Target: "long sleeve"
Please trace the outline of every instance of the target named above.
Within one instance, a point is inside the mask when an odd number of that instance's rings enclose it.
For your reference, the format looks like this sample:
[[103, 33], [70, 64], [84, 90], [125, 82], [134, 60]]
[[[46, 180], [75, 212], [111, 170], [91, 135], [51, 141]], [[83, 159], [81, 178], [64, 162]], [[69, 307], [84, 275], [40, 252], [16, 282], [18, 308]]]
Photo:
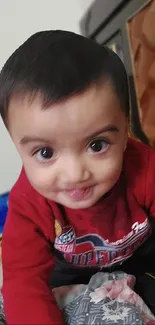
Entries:
[[[39, 325], [44, 324], [62, 324], [63, 322], [61, 313], [57, 306], [54, 298], [48, 284], [51, 271], [54, 266], [54, 256], [52, 256], [50, 244], [42, 232], [39, 223], [42, 224], [41, 218], [45, 220], [50, 218], [52, 216], [46, 216], [46, 209], [44, 212], [41, 206], [36, 207], [33, 203], [28, 202], [24, 196], [18, 197], [17, 198], [13, 193], [10, 198], [8, 215], [4, 231], [2, 245], [3, 277], [3, 286], [4, 308], [8, 325], [17, 324], [15, 325], [35, 324]], [[51, 219], [48, 227], [50, 227], [53, 232]]]
[[149, 151], [148, 160], [148, 167], [146, 177], [146, 185], [145, 202], [145, 207], [146, 207], [148, 211], [150, 216], [155, 218], [155, 151], [151, 150]]

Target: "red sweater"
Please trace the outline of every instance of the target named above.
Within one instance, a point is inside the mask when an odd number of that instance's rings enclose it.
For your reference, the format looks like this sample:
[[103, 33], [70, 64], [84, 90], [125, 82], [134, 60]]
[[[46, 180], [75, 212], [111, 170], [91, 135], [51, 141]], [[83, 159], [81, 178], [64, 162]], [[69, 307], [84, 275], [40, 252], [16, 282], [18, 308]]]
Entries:
[[56, 256], [50, 247], [54, 246], [55, 252], [59, 251], [65, 261], [70, 265], [76, 267], [106, 267], [122, 262], [133, 254], [133, 253], [143, 242], [149, 236], [150, 230], [150, 225], [145, 211], [150, 215], [155, 216], [155, 197], [154, 193], [155, 175], [155, 152], [149, 148], [142, 144], [133, 140], [129, 140], [127, 149], [124, 155], [123, 171], [119, 180], [107, 196], [91, 208], [83, 210], [73, 210], [59, 205], [46, 199], [36, 192], [31, 186], [23, 170], [10, 195], [9, 211], [3, 236], [2, 255], [3, 259], [4, 277], [3, 292], [7, 324], [63, 324], [62, 316], [56, 304], [49, 285], [49, 276], [54, 268]]

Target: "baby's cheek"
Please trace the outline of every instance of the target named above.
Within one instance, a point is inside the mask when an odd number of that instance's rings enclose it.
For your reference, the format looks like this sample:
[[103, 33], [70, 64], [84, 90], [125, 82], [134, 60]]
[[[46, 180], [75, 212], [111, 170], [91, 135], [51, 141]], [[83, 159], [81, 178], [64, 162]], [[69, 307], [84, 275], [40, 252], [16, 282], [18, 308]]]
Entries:
[[38, 186], [38, 189], [45, 191], [47, 191], [51, 188], [52, 184], [52, 180], [49, 175], [49, 178], [48, 175], [45, 174], [44, 176], [44, 173], [40, 174], [42, 175], [39, 174], [37, 178], [36, 176], [35, 183], [37, 188]]
[[102, 165], [102, 169], [100, 169], [100, 177], [98, 173], [98, 177], [102, 178], [102, 182], [104, 182], [109, 187], [111, 187], [116, 183], [120, 176], [122, 168], [122, 161], [117, 159], [113, 159], [108, 159], [105, 164]]
[[46, 168], [42, 167], [43, 168], [38, 168], [32, 169], [27, 171], [27, 175], [30, 182], [33, 187], [37, 190], [42, 192], [43, 191], [47, 191], [51, 185], [52, 184], [52, 180]]
[[118, 179], [121, 173], [122, 169], [122, 161], [120, 160], [116, 160], [118, 159], [114, 160], [113, 161], [111, 164], [111, 176], [116, 180]]
[[109, 177], [113, 175], [114, 176], [118, 174], [122, 168], [122, 159], [121, 159], [118, 157], [115, 156], [113, 157], [114, 156], [110, 157], [106, 160], [104, 162], [104, 170], [106, 175], [107, 173], [107, 178], [109, 175]]

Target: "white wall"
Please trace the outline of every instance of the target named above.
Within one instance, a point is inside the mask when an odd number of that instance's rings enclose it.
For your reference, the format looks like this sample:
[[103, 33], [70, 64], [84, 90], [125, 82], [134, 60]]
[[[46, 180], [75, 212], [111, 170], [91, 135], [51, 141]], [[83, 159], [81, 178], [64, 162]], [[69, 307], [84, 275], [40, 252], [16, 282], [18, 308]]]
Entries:
[[[93, 0], [0, 0], [0, 69], [14, 50], [32, 34], [40, 30], [57, 29], [65, 29], [80, 33], [79, 26], [79, 20]], [[11, 188], [18, 176], [21, 167], [21, 163], [17, 153], [1, 120], [0, 121], [0, 193], [3, 193]]]

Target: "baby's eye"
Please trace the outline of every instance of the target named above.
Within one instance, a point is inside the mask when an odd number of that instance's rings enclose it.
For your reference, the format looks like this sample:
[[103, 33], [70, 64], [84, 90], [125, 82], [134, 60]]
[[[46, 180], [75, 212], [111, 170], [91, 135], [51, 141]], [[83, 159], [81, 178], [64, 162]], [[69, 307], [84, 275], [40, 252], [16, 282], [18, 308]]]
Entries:
[[52, 159], [53, 155], [53, 150], [51, 148], [47, 147], [44, 147], [40, 149], [36, 152], [34, 154], [37, 160], [41, 162], [46, 162], [51, 159]]
[[104, 152], [108, 149], [109, 145], [109, 143], [103, 140], [97, 139], [99, 140], [95, 140], [90, 143], [88, 148], [88, 152], [91, 153], [99, 153]]

